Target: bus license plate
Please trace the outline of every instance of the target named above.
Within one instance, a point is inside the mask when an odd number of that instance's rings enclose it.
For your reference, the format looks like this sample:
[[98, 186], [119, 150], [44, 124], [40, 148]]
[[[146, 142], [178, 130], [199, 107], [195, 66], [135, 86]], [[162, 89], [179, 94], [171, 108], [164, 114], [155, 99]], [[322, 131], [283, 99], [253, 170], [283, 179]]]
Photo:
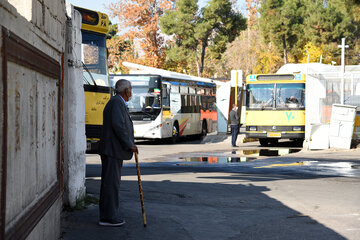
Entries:
[[267, 137], [280, 138], [281, 137], [281, 133], [267, 133]]

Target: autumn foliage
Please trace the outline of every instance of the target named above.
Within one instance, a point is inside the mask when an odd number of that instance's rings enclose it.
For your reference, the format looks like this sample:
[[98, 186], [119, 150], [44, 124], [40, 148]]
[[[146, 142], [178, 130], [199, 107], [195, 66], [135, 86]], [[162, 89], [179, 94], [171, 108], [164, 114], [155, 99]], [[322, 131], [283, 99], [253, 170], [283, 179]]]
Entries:
[[[134, 0], [130, 1], [126, 0], [117, 0], [116, 2], [111, 4], [107, 7], [110, 12], [112, 17], [117, 17], [120, 22], [119, 37], [109, 42], [109, 43], [114, 49], [116, 44], [120, 42], [123, 43], [127, 41], [131, 45], [124, 46], [123, 50], [127, 50], [127, 52], [122, 54], [121, 59], [111, 59], [114, 61], [128, 61], [140, 63], [149, 66], [160, 68], [163, 66], [165, 57], [164, 48], [164, 37], [160, 34], [159, 27], [159, 20], [166, 10], [173, 9], [175, 0]], [[137, 48], [140, 52], [134, 52]]]
[[[145, 65], [199, 76], [229, 78], [231, 69], [241, 69], [245, 75], [250, 74], [275, 72], [285, 63], [295, 63], [318, 62], [326, 63], [339, 62], [340, 58], [338, 45], [342, 38], [346, 37], [346, 43], [350, 46], [346, 54], [346, 64], [358, 64], [360, 60], [360, 19], [359, 15], [360, 5], [360, 0], [329, 0], [325, 1], [297, 0], [208, 0], [205, 5], [199, 6], [199, 0], [114, 0], [114, 3], [107, 6], [111, 16], [119, 19], [118, 35], [111, 37], [107, 43], [109, 54], [109, 67], [116, 71], [125, 73], [127, 69], [122, 67], [121, 62], [127, 61]], [[246, 23], [241, 13], [245, 8], [247, 12]]]

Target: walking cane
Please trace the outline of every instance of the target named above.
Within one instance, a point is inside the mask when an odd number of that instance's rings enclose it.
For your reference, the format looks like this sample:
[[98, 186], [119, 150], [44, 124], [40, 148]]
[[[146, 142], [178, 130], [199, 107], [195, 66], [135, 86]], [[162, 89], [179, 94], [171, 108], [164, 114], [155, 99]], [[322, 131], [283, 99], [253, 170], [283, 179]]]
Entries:
[[138, 180], [139, 189], [140, 197], [142, 212], [143, 222], [145, 228], [146, 226], [146, 218], [144, 204], [143, 193], [141, 183], [140, 170], [138, 160], [138, 153], [135, 152], [135, 159], [137, 172]]

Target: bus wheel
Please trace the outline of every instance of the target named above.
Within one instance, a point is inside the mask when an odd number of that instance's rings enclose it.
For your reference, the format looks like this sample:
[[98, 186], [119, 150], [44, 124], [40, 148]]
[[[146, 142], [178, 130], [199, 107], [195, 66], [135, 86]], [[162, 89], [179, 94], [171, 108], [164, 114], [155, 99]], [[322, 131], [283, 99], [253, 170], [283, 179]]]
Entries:
[[260, 138], [259, 141], [261, 146], [267, 146], [268, 144], [268, 139], [266, 138]]
[[205, 120], [202, 124], [202, 128], [201, 132], [200, 139], [204, 139], [206, 137], [207, 133], [207, 126]]
[[172, 134], [171, 141], [173, 144], [177, 142], [179, 139], [179, 129], [178, 124], [179, 123], [175, 122], [172, 129]]

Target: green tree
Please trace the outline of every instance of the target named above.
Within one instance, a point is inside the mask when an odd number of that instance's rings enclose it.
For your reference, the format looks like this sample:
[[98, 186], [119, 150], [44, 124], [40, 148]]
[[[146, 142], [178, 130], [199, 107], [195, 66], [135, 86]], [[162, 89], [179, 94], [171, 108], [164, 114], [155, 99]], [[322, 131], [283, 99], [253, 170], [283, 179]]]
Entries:
[[307, 8], [306, 13], [309, 16], [304, 20], [305, 30], [309, 36], [311, 41], [316, 44], [327, 44], [331, 42], [338, 42], [342, 37], [346, 37], [350, 35], [354, 30], [350, 15], [347, 14], [347, 11], [343, 0], [341, 5], [338, 0], [328, 0], [325, 4], [322, 2], [308, 0]]
[[[349, 47], [346, 54], [347, 59], [346, 64], [359, 64], [360, 60], [360, 4], [360, 0], [328, 0], [328, 4], [332, 7], [338, 10], [342, 13], [343, 17], [340, 26], [340, 30], [342, 29], [343, 34], [346, 38], [346, 43]], [[340, 43], [340, 38], [335, 42]], [[339, 61], [341, 60], [336, 60]]]
[[352, 42], [353, 48], [349, 50], [354, 56], [358, 53], [360, 33], [359, 16], [358, 18], [359, 0], [325, 0], [321, 1], [307, 0], [263, 0], [260, 10], [261, 15], [260, 20], [260, 29], [265, 41], [273, 43], [279, 53], [282, 52], [286, 64], [290, 58], [293, 62], [303, 61], [308, 57], [304, 55], [305, 49], [305, 45], [310, 43], [314, 47], [321, 48], [330, 61], [337, 59], [331, 59], [339, 51], [337, 47], [343, 37], [347, 37], [347, 42]]
[[109, 26], [109, 30], [107, 34], [107, 39], [110, 39], [115, 36], [118, 32], [118, 24], [112, 24], [110, 21]]
[[325, 50], [324, 54], [327, 55], [328, 62], [335, 61], [340, 62], [339, 50], [337, 46], [341, 42], [341, 38], [347, 37], [347, 42], [353, 42], [351, 52], [353, 50], [359, 37], [356, 33], [359, 28], [359, 24], [355, 21], [354, 17], [351, 13], [352, 9], [351, 4], [352, 1], [346, 0], [344, 5], [344, 0], [329, 0], [322, 2], [316, 2], [308, 0], [306, 13], [308, 16], [304, 22], [304, 28], [308, 36], [308, 41], [312, 43], [315, 46], [320, 46]]
[[197, 53], [198, 42], [195, 36], [195, 30], [198, 19], [198, 9], [197, 0], [181, 0], [176, 3], [176, 11], [166, 11], [164, 15], [160, 19], [160, 28], [162, 32], [173, 37], [168, 43], [168, 47], [166, 52], [168, 69], [183, 72], [183, 71], [188, 72], [188, 67], [187, 62], [196, 59], [197, 56], [196, 51]]
[[246, 27], [246, 23], [242, 15], [233, 11], [230, 0], [211, 0], [199, 13], [197, 5], [197, 0], [179, 0], [176, 5], [176, 10], [166, 12], [164, 16], [160, 19], [160, 26], [163, 33], [173, 36], [173, 40], [167, 52], [167, 57], [169, 61], [185, 63], [189, 68], [189, 60], [196, 62], [198, 76], [202, 76], [204, 70], [206, 55], [215, 59], [221, 59], [221, 55], [226, 49], [226, 44], [233, 41], [240, 31]]
[[303, 0], [263, 0], [259, 11], [261, 15], [259, 20], [261, 33], [267, 43], [271, 42], [279, 52], [283, 52], [284, 63], [288, 63], [288, 53], [292, 54], [296, 62], [300, 52], [298, 49], [306, 43], [303, 30], [304, 12], [305, 8]]

